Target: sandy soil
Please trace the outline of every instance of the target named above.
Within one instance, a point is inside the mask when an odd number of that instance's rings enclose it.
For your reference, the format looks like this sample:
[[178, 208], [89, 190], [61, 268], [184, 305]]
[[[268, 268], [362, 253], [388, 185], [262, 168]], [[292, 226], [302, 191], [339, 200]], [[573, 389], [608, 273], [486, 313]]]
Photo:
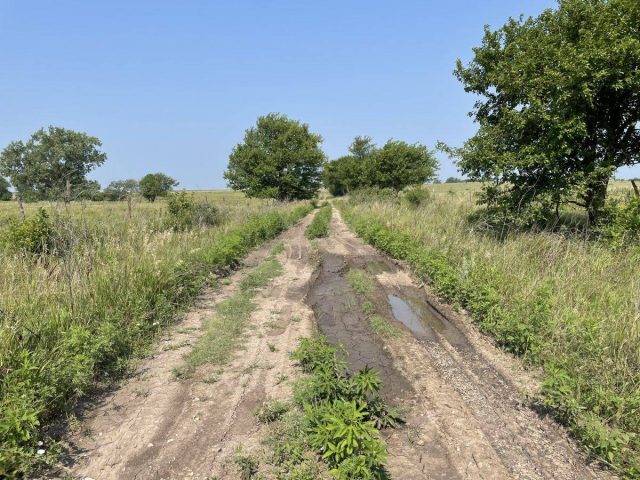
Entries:
[[[290, 379], [299, 374], [288, 355], [301, 337], [310, 335], [313, 323], [312, 313], [304, 300], [314, 268], [309, 259], [309, 245], [303, 234], [308, 218], [252, 254], [244, 262], [246, 266], [254, 266], [267, 257], [272, 246], [282, 241], [286, 249], [278, 257], [285, 271], [254, 298], [258, 308], [253, 314], [244, 349], [238, 352], [229, 365], [206, 372], [208, 376], [200, 372], [189, 380], [176, 380], [172, 370], [183, 365], [183, 356], [200, 335], [203, 320], [214, 314], [214, 305], [233, 294], [246, 269], [242, 269], [231, 276], [229, 284], [216, 291], [205, 291], [196, 308], [187, 314], [159, 345], [155, 354], [142, 363], [134, 376], [87, 411], [76, 434], [69, 440], [72, 453], [67, 460], [67, 471], [73, 478], [102, 480], [183, 479], [238, 478], [233, 460], [238, 448], [248, 451], [258, 447], [261, 434], [254, 412], [265, 401], [273, 398], [284, 399], [290, 397]], [[201, 381], [212, 376], [216, 381]]]
[[[389, 452], [388, 470], [393, 479], [609, 479], [611, 475], [590, 464], [561, 427], [549, 419], [538, 416], [529, 406], [526, 396], [536, 390], [537, 381], [520, 367], [518, 361], [500, 351], [475, 330], [467, 318], [444, 305], [400, 265], [364, 243], [349, 231], [335, 209], [329, 238], [319, 240], [315, 251], [303, 234], [310, 217], [249, 256], [244, 263], [250, 267], [265, 259], [274, 243], [283, 242], [286, 250], [278, 256], [285, 271], [259, 293], [244, 347], [227, 366], [216, 368], [206, 367], [190, 380], [176, 380], [172, 370], [183, 365], [183, 356], [200, 335], [203, 320], [214, 314], [214, 305], [233, 294], [246, 269], [231, 275], [229, 284], [204, 293], [197, 304], [157, 347], [156, 353], [141, 364], [134, 376], [86, 410], [76, 434], [69, 439], [70, 453], [65, 471], [74, 479], [239, 479], [233, 459], [239, 448], [248, 452], [260, 451], [265, 431], [255, 419], [254, 411], [266, 400], [290, 398], [290, 381], [300, 374], [288, 355], [301, 337], [309, 335], [317, 326], [332, 342], [342, 344], [352, 370], [368, 365], [380, 371], [384, 384], [383, 397], [404, 409], [406, 426], [384, 432]], [[374, 290], [368, 297], [378, 313], [398, 328], [400, 335], [383, 338], [372, 330], [361, 306], [363, 298], [352, 290], [346, 276], [351, 267], [365, 270], [374, 281]]]

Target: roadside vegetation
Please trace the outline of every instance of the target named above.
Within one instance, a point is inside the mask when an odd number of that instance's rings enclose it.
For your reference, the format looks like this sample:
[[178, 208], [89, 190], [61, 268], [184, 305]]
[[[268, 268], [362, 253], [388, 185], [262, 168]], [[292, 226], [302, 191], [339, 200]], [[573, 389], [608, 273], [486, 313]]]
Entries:
[[9, 478], [27, 474], [39, 465], [56, 458], [55, 441], [47, 434], [47, 427], [73, 408], [77, 400], [103, 382], [108, 382], [126, 371], [129, 359], [144, 352], [156, 333], [173, 321], [206, 284], [215, 282], [216, 276], [230, 270], [249, 250], [279, 233], [312, 210], [310, 203], [283, 204], [245, 198], [235, 193], [224, 202], [220, 196], [206, 223], [201, 221], [202, 205], [201, 195], [180, 194], [166, 202], [139, 204], [129, 219], [126, 202], [75, 204], [65, 207], [56, 203], [28, 204], [25, 220], [16, 219], [17, 208], [13, 205], [8, 212], [0, 210], [0, 332], [0, 475]]
[[388, 479], [384, 466], [386, 459], [386, 446], [379, 433], [379, 429], [395, 427], [402, 422], [397, 412], [385, 404], [378, 394], [382, 384], [377, 372], [367, 368], [349, 375], [338, 350], [321, 336], [303, 339], [292, 355], [306, 375], [294, 384], [294, 400], [289, 406], [278, 401], [265, 404], [257, 413], [259, 420], [273, 424], [267, 443], [272, 450], [272, 457], [268, 462], [276, 468], [276, 478], [308, 480], [323, 478], [333, 478], [338, 480], [365, 479]]
[[[478, 228], [471, 220], [477, 209], [473, 192], [477, 185], [456, 184], [454, 188], [444, 184], [428, 187], [430, 200], [416, 207], [397, 196], [356, 195], [337, 203], [347, 223], [365, 240], [393, 257], [406, 261], [418, 276], [431, 284], [435, 291], [449, 302], [467, 310], [483, 331], [492, 335], [503, 348], [522, 357], [529, 364], [542, 367], [544, 374], [539, 400], [541, 407], [552, 412], [571, 429], [589, 451], [618, 471], [634, 478], [640, 471], [640, 416], [637, 411], [640, 400], [640, 338], [638, 301], [640, 278], [637, 273], [640, 250], [638, 244], [630, 243], [614, 248], [605, 240], [596, 241], [584, 236], [545, 231], [509, 231], [497, 236]], [[356, 273], [349, 273], [353, 286], [366, 285]], [[615, 185], [615, 197], [627, 195]]]
[[328, 235], [330, 222], [332, 213], [332, 208], [330, 204], [327, 204], [319, 209], [312, 221], [307, 227], [305, 231], [305, 235], [308, 239], [312, 239], [321, 237], [325, 237]]

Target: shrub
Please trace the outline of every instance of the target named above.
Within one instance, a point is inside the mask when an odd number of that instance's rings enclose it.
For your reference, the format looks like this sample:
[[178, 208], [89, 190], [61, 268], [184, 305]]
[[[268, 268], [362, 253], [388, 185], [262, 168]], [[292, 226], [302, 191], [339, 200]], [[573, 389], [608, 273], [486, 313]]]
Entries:
[[294, 385], [294, 399], [303, 406], [309, 443], [327, 462], [335, 478], [384, 478], [384, 464], [386, 457], [386, 449], [377, 428], [396, 425], [402, 421], [394, 410], [388, 407], [378, 395], [382, 385], [378, 373], [368, 367], [352, 375], [347, 372], [345, 363], [338, 357], [336, 349], [321, 336], [302, 340], [291, 356], [297, 360], [304, 371], [312, 375]]
[[34, 254], [43, 254], [49, 252], [53, 246], [54, 236], [54, 229], [47, 213], [43, 208], [40, 208], [34, 216], [21, 220], [11, 220], [4, 236], [4, 242], [11, 250]]
[[422, 205], [427, 202], [430, 196], [429, 192], [423, 186], [419, 185], [415, 185], [408, 188], [404, 191], [404, 198], [410, 205], [414, 207], [418, 207]]
[[626, 201], [612, 200], [605, 209], [605, 212], [599, 224], [598, 230], [604, 240], [615, 249], [631, 243], [636, 243], [640, 241], [640, 197], [629, 197]]
[[214, 226], [220, 223], [221, 219], [220, 213], [216, 207], [208, 203], [194, 201], [194, 196], [183, 191], [182, 192], [174, 193], [169, 196], [167, 204], [168, 217], [166, 225], [176, 231], [184, 231], [196, 227], [203, 227]]

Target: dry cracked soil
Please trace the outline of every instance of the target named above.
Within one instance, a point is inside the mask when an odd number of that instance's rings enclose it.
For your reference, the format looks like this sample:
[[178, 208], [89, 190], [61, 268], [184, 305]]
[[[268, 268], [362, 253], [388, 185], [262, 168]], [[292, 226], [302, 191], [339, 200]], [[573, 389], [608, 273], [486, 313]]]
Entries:
[[[350, 370], [369, 366], [378, 370], [384, 383], [383, 396], [402, 410], [406, 425], [382, 432], [389, 451], [388, 470], [392, 479], [607, 479], [613, 476], [586, 459], [561, 426], [534, 411], [528, 400], [538, 386], [534, 376], [522, 369], [518, 361], [500, 351], [474, 328], [466, 316], [448, 307], [409, 274], [406, 268], [362, 242], [348, 229], [334, 208], [329, 237], [310, 242], [303, 236], [310, 216], [248, 256], [243, 265], [220, 288], [204, 291], [195, 307], [160, 341], [152, 355], [140, 363], [131, 377], [84, 409], [78, 425], [67, 438], [68, 452], [60, 477], [79, 479], [241, 479], [233, 460], [238, 450], [249, 451], [259, 448], [266, 432], [253, 413], [265, 400], [291, 398], [291, 381], [301, 374], [288, 355], [301, 339], [319, 329], [332, 343], [340, 344]], [[284, 271], [258, 292], [243, 343], [229, 363], [219, 367], [204, 366], [192, 378], [176, 379], [173, 371], [184, 363], [184, 356], [201, 335], [203, 322], [215, 313], [215, 305], [234, 294], [247, 269], [260, 263], [279, 242], [285, 247], [277, 256]], [[366, 292], [359, 291], [348, 278], [353, 270], [368, 281]], [[372, 315], [390, 327], [384, 334], [372, 324]]]

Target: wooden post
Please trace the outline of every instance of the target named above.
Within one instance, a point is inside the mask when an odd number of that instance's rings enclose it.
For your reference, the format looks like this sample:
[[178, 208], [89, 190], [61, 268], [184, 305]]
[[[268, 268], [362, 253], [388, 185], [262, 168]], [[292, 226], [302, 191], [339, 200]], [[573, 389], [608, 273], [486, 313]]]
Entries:
[[130, 194], [127, 195], [127, 199], [128, 217], [130, 221], [132, 217], [132, 195]]
[[640, 189], [636, 183], [636, 181], [637, 180], [633, 179], [631, 181], [633, 188], [635, 192], [636, 197], [640, 197]]

